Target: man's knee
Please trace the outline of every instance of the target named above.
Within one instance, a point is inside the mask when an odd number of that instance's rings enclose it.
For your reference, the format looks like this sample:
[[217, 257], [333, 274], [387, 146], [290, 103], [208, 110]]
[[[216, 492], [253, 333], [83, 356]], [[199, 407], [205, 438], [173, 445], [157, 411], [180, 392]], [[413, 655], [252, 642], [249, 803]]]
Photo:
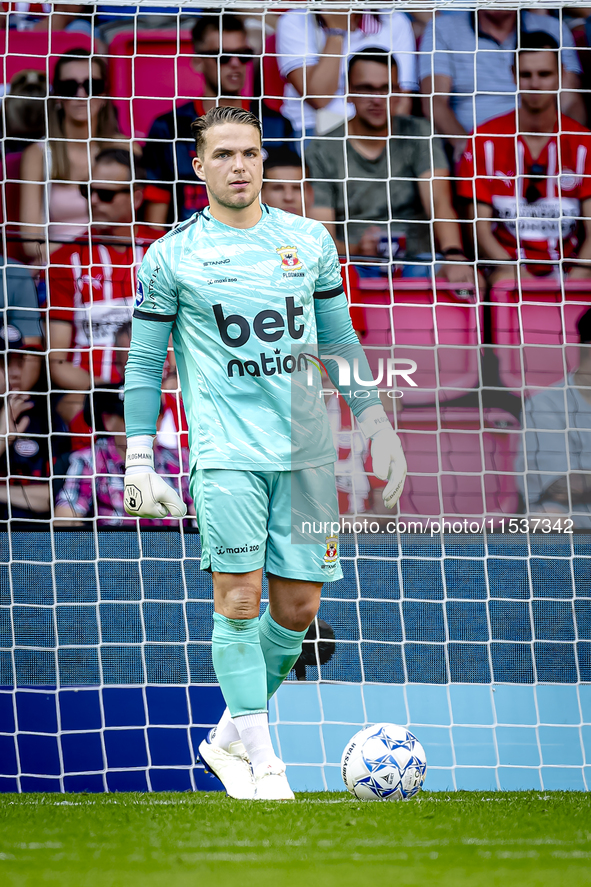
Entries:
[[291, 616], [291, 625], [285, 626], [294, 631], [304, 631], [310, 626], [318, 612], [319, 606], [319, 601], [315, 600], [311, 600], [304, 603], [300, 603], [294, 607]]
[[295, 631], [305, 631], [313, 621], [319, 609], [322, 585], [318, 583], [304, 582], [282, 579], [278, 577], [269, 577], [269, 584], [271, 608], [271, 614], [274, 620], [285, 628]]
[[261, 592], [262, 571], [255, 571], [250, 573], [238, 574], [213, 573], [215, 610], [228, 619], [248, 619], [255, 618], [259, 615]]

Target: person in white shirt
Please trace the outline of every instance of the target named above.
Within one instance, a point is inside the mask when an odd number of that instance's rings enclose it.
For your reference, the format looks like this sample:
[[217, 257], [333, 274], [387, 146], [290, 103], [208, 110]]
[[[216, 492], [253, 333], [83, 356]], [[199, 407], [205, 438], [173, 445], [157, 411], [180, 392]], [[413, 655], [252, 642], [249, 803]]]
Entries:
[[[385, 10], [377, 14], [323, 12], [321, 16], [299, 8], [282, 15], [278, 20], [276, 32], [277, 60], [281, 75], [287, 80], [281, 112], [291, 122], [296, 136], [326, 133], [355, 114], [353, 105], [345, 101], [347, 58], [369, 46], [393, 53], [398, 67], [400, 84], [403, 91], [410, 92], [418, 89], [415, 39], [410, 21], [403, 13]], [[410, 114], [412, 98], [408, 96], [403, 100], [407, 105], [400, 110], [401, 114]]]

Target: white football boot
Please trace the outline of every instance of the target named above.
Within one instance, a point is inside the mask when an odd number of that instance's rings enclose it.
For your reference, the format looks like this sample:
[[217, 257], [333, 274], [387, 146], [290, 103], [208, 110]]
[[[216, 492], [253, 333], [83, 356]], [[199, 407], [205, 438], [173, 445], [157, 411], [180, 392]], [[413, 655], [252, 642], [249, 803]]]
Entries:
[[295, 800], [294, 794], [289, 785], [286, 774], [285, 764], [278, 759], [275, 763], [261, 764], [254, 769], [255, 800]]
[[246, 799], [251, 800], [255, 798], [255, 787], [250, 762], [242, 741], [235, 741], [229, 744], [228, 751], [211, 743], [213, 729], [201, 743], [198, 750], [199, 755], [207, 770], [215, 775], [222, 783], [229, 797], [237, 799]]

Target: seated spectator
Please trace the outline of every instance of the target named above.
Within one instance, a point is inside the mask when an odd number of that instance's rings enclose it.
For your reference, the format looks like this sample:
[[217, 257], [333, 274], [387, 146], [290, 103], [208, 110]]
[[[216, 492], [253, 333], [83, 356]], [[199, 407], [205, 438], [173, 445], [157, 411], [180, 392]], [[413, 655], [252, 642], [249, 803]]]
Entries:
[[[377, 49], [369, 48], [351, 58], [349, 65], [349, 87], [356, 114], [351, 120], [328, 133], [326, 139], [313, 139], [304, 153], [312, 175], [315, 201], [314, 217], [326, 223], [334, 238], [340, 253], [371, 258], [387, 255], [391, 258], [405, 240], [406, 260], [419, 259], [432, 261], [430, 228], [432, 224], [442, 254], [454, 262], [443, 266], [443, 272], [451, 282], [473, 281], [472, 268], [465, 264], [460, 228], [452, 203], [447, 164], [440, 140], [431, 138], [430, 124], [425, 120], [399, 114], [397, 66], [394, 57]], [[415, 266], [409, 264], [407, 272], [410, 276], [431, 275], [431, 265]]]
[[54, 4], [23, 2], [12, 2], [4, 2], [0, 4], [2, 12], [7, 14], [9, 27], [19, 30], [50, 31], [70, 31], [92, 35], [92, 6], [84, 4]]
[[32, 391], [39, 377], [41, 368], [41, 357], [38, 352], [43, 348], [43, 337], [37, 293], [34, 281], [28, 268], [9, 258], [6, 263], [0, 254], [0, 309], [3, 317], [6, 310], [6, 322], [17, 330], [22, 340], [24, 350], [22, 354], [23, 364], [21, 376], [22, 391]]
[[[119, 386], [103, 386], [103, 390], [95, 390], [86, 398], [85, 419], [88, 425], [96, 429], [94, 445], [71, 453], [66, 479], [56, 498], [55, 507], [55, 527], [84, 526], [86, 518], [95, 518], [98, 526], [133, 526], [136, 519], [127, 516], [123, 506], [126, 441], [123, 401], [123, 389]], [[179, 450], [160, 446], [156, 439], [154, 446], [155, 469], [170, 485], [174, 486], [188, 506], [192, 505], [188, 487], [188, 449], [182, 449], [182, 468], [179, 457]], [[176, 525], [177, 521], [169, 519], [141, 520], [142, 526], [165, 526]], [[181, 490], [177, 479], [181, 473]]]
[[[304, 9], [287, 12], [278, 20], [276, 33], [279, 71], [287, 81], [282, 112], [291, 122], [296, 136], [326, 133], [354, 114], [354, 107], [345, 102], [347, 58], [370, 46], [395, 54], [399, 72], [400, 84], [402, 91], [413, 91], [417, 89], [415, 42], [410, 21], [403, 13], [361, 14], [324, 11], [320, 15]], [[412, 98], [403, 96], [400, 100], [400, 114], [410, 114]]]
[[205, 186], [195, 178], [192, 163], [195, 153], [190, 127], [194, 119], [216, 106], [241, 108], [252, 111], [262, 122], [264, 145], [268, 147], [292, 135], [291, 125], [279, 114], [269, 109], [261, 100], [241, 97], [245, 86], [247, 66], [252, 62], [253, 52], [248, 44], [245, 26], [240, 18], [230, 14], [219, 16], [214, 14], [200, 17], [191, 32], [196, 57], [194, 61], [195, 66], [204, 76], [204, 91], [202, 97], [188, 102], [157, 118], [152, 125], [144, 151], [143, 164], [147, 170], [150, 183], [146, 189], [145, 221], [160, 225], [183, 221], [209, 204]]
[[[24, 151], [21, 166], [21, 229], [26, 253], [39, 264], [44, 264], [47, 253], [85, 233], [89, 222], [88, 205], [79, 189], [79, 183], [87, 183], [89, 179], [89, 155], [91, 160], [105, 147], [113, 147], [121, 140], [128, 145], [119, 130], [112, 100], [108, 99], [107, 65], [103, 58], [91, 57], [87, 50], [75, 49], [68, 52], [57, 61], [53, 77], [52, 95], [48, 102], [48, 119], [49, 129], [47, 141], [31, 145]], [[44, 222], [50, 223], [47, 231]]]
[[42, 405], [24, 391], [23, 370], [25, 366], [25, 355], [23, 340], [16, 326], [1, 324], [0, 329], [0, 412], [0, 506], [0, 522], [10, 519], [18, 521], [48, 520], [50, 511], [50, 490], [48, 481], [39, 479], [49, 477], [48, 430], [47, 414]]
[[[294, 151], [286, 147], [270, 150], [264, 162], [263, 175], [263, 187], [261, 193], [261, 200], [269, 206], [302, 216], [309, 215], [314, 202], [314, 193], [310, 182], [304, 179], [301, 157]], [[305, 166], [306, 178], [309, 178], [309, 171]]]
[[561, 382], [537, 393], [526, 400], [522, 423], [524, 429], [525, 451], [522, 445], [516, 461], [517, 480], [531, 518], [545, 519], [553, 515], [567, 516], [574, 520], [574, 528], [591, 529], [591, 308], [582, 315], [577, 324], [581, 346], [579, 350], [579, 368], [567, 377], [566, 386]]
[[430, 119], [432, 113], [436, 131], [453, 142], [455, 159], [459, 159], [464, 149], [466, 135], [485, 122], [516, 109], [516, 88], [512, 70], [519, 32], [521, 44], [526, 33], [544, 31], [551, 35], [560, 46], [568, 47], [561, 51], [563, 71], [561, 111], [581, 123], [587, 122], [584, 104], [579, 92], [581, 67], [570, 31], [552, 16], [540, 16], [531, 11], [524, 11], [518, 16], [516, 11], [485, 9], [476, 12], [477, 27], [473, 11], [457, 11], [438, 16], [426, 28], [421, 45], [419, 67], [424, 115]]
[[[133, 183], [130, 152], [119, 148], [103, 150], [95, 159], [91, 187], [81, 186], [91, 210], [92, 222], [92, 249], [87, 240], [64, 246], [53, 254], [48, 273], [49, 337], [49, 365], [52, 387], [71, 393], [63, 395], [58, 406], [59, 413], [68, 424], [82, 410], [86, 391], [94, 385], [121, 381], [113, 350], [118, 329], [130, 320], [134, 302], [136, 271], [149, 245], [159, 234], [151, 228], [134, 224], [143, 196], [141, 184]], [[141, 179], [144, 172], [136, 168], [136, 176]]]
[[[582, 262], [565, 266], [570, 278], [591, 278], [591, 132], [574, 120], [558, 113], [558, 93], [560, 85], [559, 50], [553, 38], [543, 32], [524, 34], [521, 50], [517, 53], [520, 103], [517, 115], [512, 111], [479, 127], [463, 157], [459, 171], [464, 178], [458, 185], [459, 195], [476, 202], [478, 259], [494, 264], [495, 260], [506, 263], [494, 267], [490, 281], [513, 277], [518, 268], [522, 278], [558, 273], [558, 261], [577, 257]], [[584, 219], [584, 240], [580, 246], [581, 217]]]
[[45, 111], [47, 92], [47, 81], [44, 73], [34, 70], [22, 70], [11, 79], [8, 95], [4, 98], [5, 115], [6, 120], [4, 150], [6, 154], [25, 150], [31, 141], [37, 141], [45, 138]]

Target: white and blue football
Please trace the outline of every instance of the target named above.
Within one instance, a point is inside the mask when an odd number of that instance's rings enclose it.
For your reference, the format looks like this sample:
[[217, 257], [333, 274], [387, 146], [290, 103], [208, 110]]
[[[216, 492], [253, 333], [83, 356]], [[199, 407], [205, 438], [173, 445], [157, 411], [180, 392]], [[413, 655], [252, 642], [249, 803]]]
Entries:
[[360, 800], [408, 800], [419, 792], [424, 782], [427, 768], [426, 756], [422, 746], [411, 732], [404, 727], [387, 723], [379, 723], [364, 729], [355, 734], [344, 749], [341, 761], [341, 769], [343, 780], [348, 790]]

